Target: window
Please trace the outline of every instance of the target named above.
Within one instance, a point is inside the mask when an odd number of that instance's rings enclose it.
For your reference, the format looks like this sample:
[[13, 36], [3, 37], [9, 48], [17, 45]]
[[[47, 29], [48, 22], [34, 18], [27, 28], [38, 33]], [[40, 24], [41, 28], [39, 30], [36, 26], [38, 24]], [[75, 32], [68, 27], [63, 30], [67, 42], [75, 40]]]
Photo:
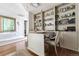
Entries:
[[15, 21], [16, 21], [15, 18], [8, 17], [2, 16], [0, 16], [0, 32], [8, 32], [15, 31], [16, 26], [14, 25], [16, 24]]

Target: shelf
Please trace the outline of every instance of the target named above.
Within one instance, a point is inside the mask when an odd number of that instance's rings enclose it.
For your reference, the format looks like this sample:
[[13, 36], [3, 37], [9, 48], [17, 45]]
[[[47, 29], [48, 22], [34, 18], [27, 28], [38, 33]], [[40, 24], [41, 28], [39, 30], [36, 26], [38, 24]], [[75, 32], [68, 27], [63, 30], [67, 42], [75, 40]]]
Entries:
[[75, 16], [71, 16], [71, 17], [62, 18], [58, 19], [58, 21], [66, 19], [77, 18]]
[[75, 23], [73, 24], [59, 24], [59, 26], [70, 25], [70, 26], [73, 25], [77, 25]]
[[41, 20], [43, 18], [37, 18], [39, 19], [35, 19], [34, 21]]
[[44, 17], [44, 19], [56, 18], [55, 17], [55, 15], [50, 15], [52, 16]]
[[51, 21], [56, 19], [50, 18], [46, 19], [43, 20], [45, 21]]
[[60, 15], [65, 14], [75, 12], [75, 9], [70, 10], [65, 12], [59, 12], [58, 15], [59, 15], [62, 14]]
[[65, 32], [76, 32], [74, 31], [68, 31], [62, 30], [58, 30], [56, 31]]

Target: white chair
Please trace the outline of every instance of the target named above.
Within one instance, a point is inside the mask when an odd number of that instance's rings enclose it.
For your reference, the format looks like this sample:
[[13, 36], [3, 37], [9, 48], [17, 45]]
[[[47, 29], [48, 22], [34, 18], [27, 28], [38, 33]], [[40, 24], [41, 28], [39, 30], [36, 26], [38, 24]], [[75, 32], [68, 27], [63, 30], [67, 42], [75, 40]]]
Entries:
[[[56, 55], [58, 55], [57, 50], [57, 45], [61, 46], [60, 45], [60, 37], [62, 37], [61, 32], [57, 31], [53, 31], [57, 34], [52, 38], [51, 36], [50, 39], [52, 39], [52, 41], [48, 41], [50, 44], [54, 46], [55, 51]], [[50, 36], [52, 33], [49, 35]], [[53, 39], [54, 39], [55, 40], [53, 40]]]

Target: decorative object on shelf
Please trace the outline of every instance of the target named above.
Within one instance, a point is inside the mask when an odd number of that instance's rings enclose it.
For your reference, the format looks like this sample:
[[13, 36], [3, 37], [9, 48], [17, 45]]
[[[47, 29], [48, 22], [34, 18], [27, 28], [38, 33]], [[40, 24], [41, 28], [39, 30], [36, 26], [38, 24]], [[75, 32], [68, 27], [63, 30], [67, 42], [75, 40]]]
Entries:
[[35, 19], [38, 19], [42, 16], [39, 15], [35, 17], [37, 18]]
[[46, 17], [49, 16], [54, 15], [54, 13], [53, 8], [52, 10], [48, 10], [45, 14], [44, 16]]
[[75, 24], [75, 18], [67, 19], [69, 18], [58, 21], [59, 26], [60, 25], [71, 24]]
[[75, 9], [75, 5], [71, 5], [69, 6], [68, 6], [61, 8], [59, 12], [65, 12], [69, 11], [73, 9]]
[[60, 25], [68, 24], [68, 19], [64, 19], [62, 20], [61, 20], [57, 23]]
[[71, 13], [64, 14], [60, 17], [62, 18], [73, 17], [75, 16], [75, 12], [73, 12]]
[[45, 26], [51, 26], [55, 24], [50, 23], [48, 24], [45, 24]]
[[68, 23], [71, 24], [75, 24], [75, 18], [70, 18], [72, 19], [68, 20]]
[[65, 31], [76, 31], [76, 30], [75, 26], [71, 26], [67, 27], [67, 30]]
[[73, 11], [72, 16], [75, 16], [75, 12], [74, 13]]

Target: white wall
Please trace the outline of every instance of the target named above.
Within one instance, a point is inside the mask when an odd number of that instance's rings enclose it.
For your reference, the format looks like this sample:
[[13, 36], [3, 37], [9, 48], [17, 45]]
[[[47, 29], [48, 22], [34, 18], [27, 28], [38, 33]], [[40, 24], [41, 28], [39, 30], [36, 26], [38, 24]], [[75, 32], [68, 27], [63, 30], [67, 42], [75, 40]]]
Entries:
[[[5, 4], [0, 4], [0, 8], [1, 6], [0, 11], [0, 15], [12, 17], [16, 18], [16, 30], [15, 32], [6, 32], [0, 33], [0, 41], [12, 40], [9, 38], [16, 37], [20, 37], [18, 36], [24, 37], [24, 20], [28, 20], [28, 16], [27, 18], [28, 14], [28, 12], [24, 12], [23, 8], [21, 8], [21, 5], [17, 4], [12, 3], [14, 4], [10, 4], [6, 3], [8, 4], [4, 3]], [[17, 15], [20, 14], [24, 15], [24, 17]], [[19, 26], [17, 23], [17, 22], [19, 22]], [[27, 14], [26, 15], [26, 13], [27, 13]]]
[[78, 44], [77, 40], [78, 42], [77, 37], [77, 32], [62, 32], [63, 39], [63, 43], [62, 41], [61, 45], [64, 49], [65, 48], [72, 50], [73, 50], [77, 51], [78, 49], [77, 43]]
[[77, 13], [76, 11], [77, 15], [77, 22], [76, 20], [77, 26], [77, 41], [78, 45], [77, 43], [78, 50], [79, 52], [79, 2], [77, 5]]
[[30, 28], [29, 26], [29, 31], [34, 31], [34, 15], [33, 17], [34, 14], [30, 12], [29, 13], [29, 24]]

